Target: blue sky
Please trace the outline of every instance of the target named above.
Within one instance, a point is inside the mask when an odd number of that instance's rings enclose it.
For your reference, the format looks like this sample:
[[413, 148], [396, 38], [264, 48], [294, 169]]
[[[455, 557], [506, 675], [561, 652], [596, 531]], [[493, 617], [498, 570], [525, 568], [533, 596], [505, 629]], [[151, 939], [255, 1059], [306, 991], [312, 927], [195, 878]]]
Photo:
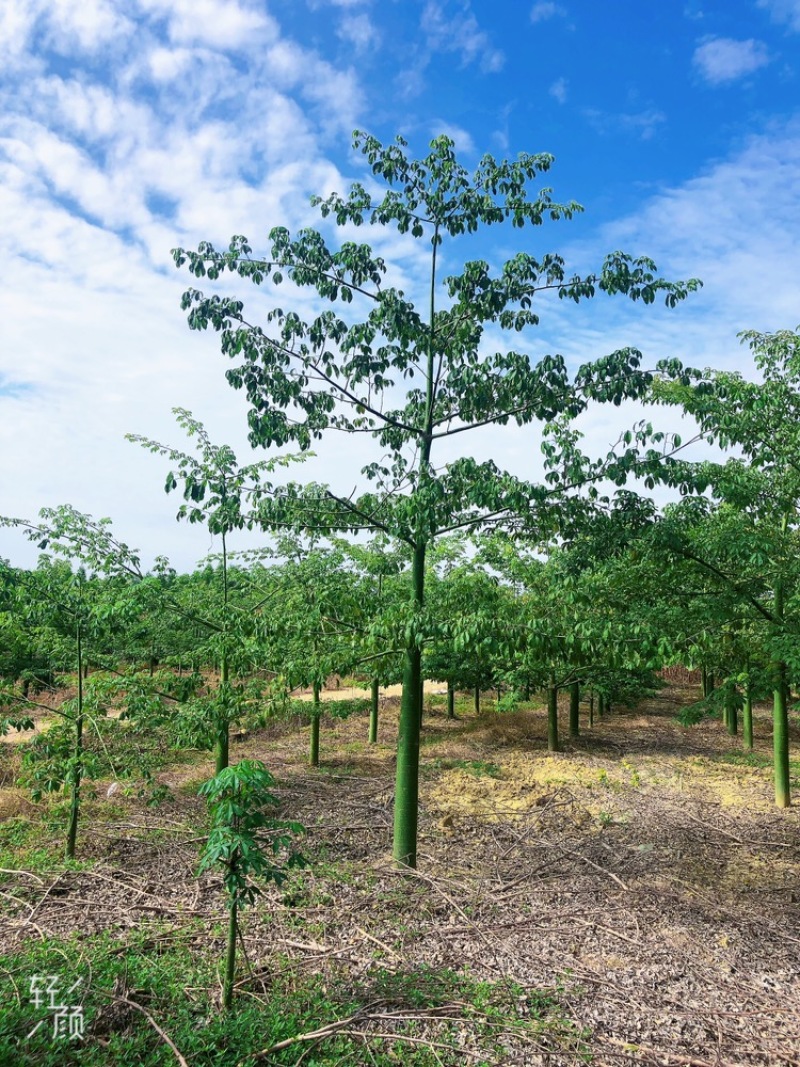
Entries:
[[[0, 249], [3, 267], [0, 366], [0, 514], [34, 516], [41, 506], [65, 503], [114, 519], [117, 533], [150, 557], [161, 551], [186, 568], [211, 547], [200, 531], [174, 523], [177, 501], [163, 496], [164, 464], [122, 439], [130, 431], [182, 444], [170, 408], [185, 406], [248, 460], [244, 400], [224, 383], [225, 363], [214, 338], [189, 333], [178, 304], [188, 279], [172, 267], [169, 249], [246, 233], [256, 248], [272, 226], [314, 224], [309, 195], [344, 189], [365, 170], [349, 144], [356, 126], [387, 140], [401, 132], [419, 153], [438, 132], [452, 135], [468, 166], [485, 153], [551, 152], [557, 159], [548, 181], [557, 199], [577, 199], [587, 210], [577, 220], [528, 233], [489, 231], [478, 251], [495, 264], [520, 249], [561, 252], [575, 268], [592, 267], [614, 248], [651, 255], [668, 277], [702, 277], [704, 290], [672, 313], [602, 300], [582, 309], [553, 305], [524, 345], [534, 355], [557, 350], [576, 363], [632, 343], [653, 359], [675, 355], [699, 365], [751, 368], [737, 330], [794, 328], [800, 319], [800, 0], [669, 0], [663, 3], [435, 0], [4, 0], [0, 13]], [[510, 429], [485, 433], [477, 448], [524, 476], [540, 469], [536, 434]], [[330, 443], [315, 462], [313, 476], [354, 486], [361, 458], [348, 442]], [[603, 448], [638, 412], [598, 409], [581, 424], [590, 443]], [[420, 252], [390, 235], [371, 235], [413, 293]], [[34, 558], [15, 533], [1, 534], [0, 553], [21, 564]], [[461, 252], [453, 245], [447, 263], [456, 270]]]

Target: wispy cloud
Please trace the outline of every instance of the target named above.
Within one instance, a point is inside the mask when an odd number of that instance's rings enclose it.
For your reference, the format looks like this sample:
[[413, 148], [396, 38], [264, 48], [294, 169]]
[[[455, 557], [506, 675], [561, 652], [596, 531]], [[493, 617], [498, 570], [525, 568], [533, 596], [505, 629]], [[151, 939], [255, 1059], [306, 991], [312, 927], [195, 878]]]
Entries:
[[351, 44], [360, 53], [368, 50], [377, 48], [380, 43], [381, 35], [368, 15], [364, 13], [350, 15], [345, 15], [337, 28], [337, 36]]
[[606, 112], [598, 109], [588, 108], [583, 111], [584, 116], [598, 133], [605, 135], [622, 132], [635, 135], [644, 140], [652, 138], [660, 127], [667, 121], [666, 113], [654, 108], [650, 108], [635, 112], [616, 113]]
[[758, 6], [769, 11], [773, 19], [777, 22], [786, 24], [792, 32], [800, 32], [800, 0], [758, 0]]
[[454, 52], [459, 54], [464, 65], [477, 63], [484, 72], [493, 73], [502, 69], [505, 59], [502, 51], [493, 45], [489, 36], [480, 26], [468, 2], [460, 2], [455, 13], [447, 15], [446, 4], [435, 0], [428, 0], [422, 13], [421, 24], [430, 51]]
[[533, 23], [543, 22], [558, 17], [566, 17], [567, 13], [566, 9], [562, 5], [550, 0], [540, 0], [533, 5], [530, 15], [530, 18]]
[[549, 86], [548, 93], [560, 104], [565, 104], [567, 97], [567, 81], [564, 77], [560, 77]]
[[703, 78], [712, 85], [724, 85], [738, 80], [767, 65], [770, 61], [768, 49], [764, 43], [754, 39], [736, 40], [729, 38], [716, 37], [704, 40], [695, 50], [693, 58], [694, 65]]

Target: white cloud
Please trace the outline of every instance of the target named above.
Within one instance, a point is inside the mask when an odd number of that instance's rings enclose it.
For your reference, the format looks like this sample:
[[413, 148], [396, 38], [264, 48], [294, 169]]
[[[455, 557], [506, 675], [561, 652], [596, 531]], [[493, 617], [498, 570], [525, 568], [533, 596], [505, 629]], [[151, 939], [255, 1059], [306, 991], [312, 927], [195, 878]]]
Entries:
[[[725, 356], [741, 359], [735, 339], [736, 332], [749, 327], [766, 330], [795, 326], [797, 319], [796, 282], [797, 239], [800, 232], [800, 123], [796, 121], [783, 129], [752, 137], [743, 149], [713, 166], [702, 175], [653, 197], [640, 213], [605, 229], [607, 243], [616, 247], [635, 245], [654, 257], [660, 265], [678, 276], [696, 275], [704, 280], [704, 290], [690, 301], [693, 313], [703, 316], [705, 324], [695, 337], [687, 330], [682, 345], [700, 351], [702, 362], [713, 364], [723, 338]], [[707, 352], [703, 352], [704, 337], [715, 336]]]
[[534, 4], [530, 14], [531, 22], [536, 23], [549, 20], [555, 17], [565, 17], [567, 13], [565, 8], [561, 5], [550, 0], [541, 0]]
[[707, 39], [696, 48], [693, 58], [694, 64], [703, 78], [713, 85], [720, 85], [734, 81], [756, 71], [770, 62], [770, 57], [765, 43], [753, 39], [741, 40], [720, 37]]
[[777, 22], [787, 24], [791, 31], [800, 32], [800, 0], [758, 0], [758, 6], [769, 11], [773, 19]]
[[178, 44], [206, 44], [213, 47], [228, 49], [251, 48], [257, 43], [277, 39], [278, 27], [271, 17], [254, 6], [243, 6], [233, 0], [136, 0], [143, 12], [166, 20], [169, 39]]
[[375, 26], [367, 14], [362, 13], [343, 17], [336, 31], [339, 37], [353, 45], [358, 53], [377, 48], [380, 43], [381, 37]]
[[619, 113], [611, 113], [602, 111], [598, 109], [589, 108], [584, 110], [583, 114], [597, 132], [604, 135], [621, 132], [634, 134], [647, 141], [655, 135], [660, 126], [666, 122], [667, 118], [663, 112], [654, 108], [649, 108], [639, 112]]
[[560, 77], [556, 81], [552, 83], [548, 90], [549, 94], [560, 104], [564, 104], [567, 99], [567, 81], [564, 77]]
[[481, 29], [467, 2], [460, 3], [458, 13], [448, 17], [444, 9], [444, 5], [436, 0], [428, 0], [422, 13], [421, 28], [426, 35], [428, 47], [433, 51], [458, 52], [465, 66], [476, 61], [483, 71], [491, 73], [502, 69], [505, 57], [501, 51], [493, 46], [487, 33]]
[[39, 33], [51, 48], [61, 54], [94, 53], [102, 49], [113, 48], [133, 33], [135, 25], [127, 16], [119, 11], [118, 6], [109, 0], [83, 0], [79, 3], [69, 0], [5, 0], [0, 7], [0, 57], [17, 59], [29, 48], [35, 36]]

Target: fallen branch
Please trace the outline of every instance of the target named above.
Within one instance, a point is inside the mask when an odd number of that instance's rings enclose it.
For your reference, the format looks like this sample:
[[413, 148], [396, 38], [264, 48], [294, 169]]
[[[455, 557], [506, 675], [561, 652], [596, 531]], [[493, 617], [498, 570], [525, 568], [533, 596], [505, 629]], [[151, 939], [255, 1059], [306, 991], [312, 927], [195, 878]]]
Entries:
[[247, 1063], [251, 1061], [265, 1058], [277, 1052], [297, 1044], [316, 1042], [324, 1039], [350, 1027], [353, 1023], [364, 1018], [371, 1009], [380, 1005], [384, 1001], [375, 1001], [349, 1016], [343, 1019], [329, 1023], [315, 1030], [296, 1035], [278, 1042], [258, 1052], [248, 1055], [246, 1059], [239, 1062], [238, 1067], [243, 1067]]
[[175, 1055], [181, 1067], [189, 1067], [189, 1065], [172, 1040], [158, 1024], [150, 1013], [141, 1005], [125, 997], [110, 995], [115, 1002], [126, 1004], [143, 1014], [149, 1023], [162, 1039], [171, 1049]]

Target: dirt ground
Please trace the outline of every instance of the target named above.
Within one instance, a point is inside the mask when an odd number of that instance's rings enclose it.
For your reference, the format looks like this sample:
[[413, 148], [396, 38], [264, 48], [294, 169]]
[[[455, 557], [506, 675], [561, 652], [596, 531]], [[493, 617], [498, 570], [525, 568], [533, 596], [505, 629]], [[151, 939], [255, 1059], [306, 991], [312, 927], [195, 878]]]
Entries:
[[[249, 964], [264, 981], [287, 966], [328, 975], [332, 982], [363, 984], [375, 968], [421, 973], [425, 967], [464, 969], [478, 979], [511, 978], [527, 989], [550, 991], [574, 1026], [570, 1034], [546, 1032], [522, 1045], [511, 1038], [501, 1060], [472, 1045], [465, 1028], [463, 1062], [529, 1065], [630, 1064], [700, 1067], [800, 1066], [800, 807], [775, 810], [769, 766], [770, 724], [765, 708], [758, 713], [756, 759], [737, 762], [740, 745], [714, 720], [686, 730], [674, 720], [678, 709], [697, 695], [673, 686], [635, 710], [619, 709], [571, 742], [558, 755], [547, 755], [544, 711], [464, 713], [453, 723], [440, 708], [427, 713], [423, 729], [419, 870], [399, 873], [389, 863], [398, 700], [383, 698], [379, 745], [366, 744], [366, 716], [323, 720], [320, 771], [306, 769], [307, 731], [288, 724], [238, 740], [231, 758], [261, 757], [277, 777], [283, 814], [306, 825], [302, 849], [312, 865], [281, 888], [272, 886], [244, 919]], [[0, 942], [7, 952], [22, 938], [114, 929], [121, 938], [130, 927], [177, 931], [198, 920], [216, 924], [223, 913], [218, 877], [194, 875], [204, 812], [191, 787], [209, 774], [212, 764], [204, 760], [164, 774], [176, 797], [155, 811], [119, 794], [96, 802], [106, 817], [84, 821], [79, 849], [97, 865], [38, 884], [21, 874], [4, 898]]]

